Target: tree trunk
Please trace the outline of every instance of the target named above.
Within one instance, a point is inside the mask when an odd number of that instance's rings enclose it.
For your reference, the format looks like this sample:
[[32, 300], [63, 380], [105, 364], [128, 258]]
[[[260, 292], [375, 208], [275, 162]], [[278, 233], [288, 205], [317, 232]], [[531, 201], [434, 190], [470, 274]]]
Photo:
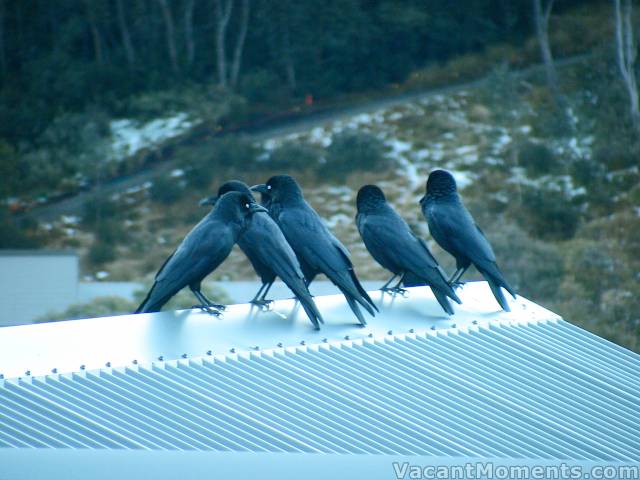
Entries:
[[6, 56], [4, 29], [5, 7], [4, 0], [0, 0], [0, 72], [3, 77], [6, 71], [7, 71]]
[[116, 5], [119, 29], [120, 29], [122, 40], [124, 47], [128, 66], [130, 71], [135, 67], [136, 57], [131, 38], [127, 22], [126, 21], [122, 0], [116, 0]]
[[236, 41], [234, 52], [230, 78], [230, 84], [232, 88], [236, 87], [239, 75], [242, 57], [248, 26], [250, 5], [248, 0], [242, 0], [242, 9], [240, 23], [240, 27]]
[[94, 55], [96, 60], [99, 65], [103, 65], [105, 63], [104, 50], [103, 44], [102, 37], [99, 30], [92, 5], [90, 0], [85, 0], [89, 25], [91, 33], [94, 50]]
[[231, 14], [233, 4], [233, 0], [215, 0], [216, 10], [216, 49], [217, 59], [218, 81], [221, 87], [226, 88], [228, 84], [226, 58], [226, 50], [225, 41], [226, 31]]
[[[288, 14], [286, 19], [285, 17], [282, 27], [283, 28], [282, 37], [283, 58], [287, 83], [289, 89], [291, 93], [295, 92], [297, 85], [295, 66], [291, 50], [290, 31], [290, 19]], [[287, 8], [291, 8], [289, 4]]]
[[184, 17], [185, 42], [186, 52], [186, 61], [188, 66], [191, 66], [194, 60], [195, 54], [195, 45], [193, 31], [193, 13], [195, 5], [195, 0], [187, 0]]
[[157, 0], [160, 6], [165, 24], [167, 45], [172, 71], [177, 74], [179, 70], [178, 65], [177, 51], [175, 41], [175, 31], [173, 17], [169, 6], [166, 0]]
[[540, 46], [548, 87], [557, 106], [561, 104], [561, 98], [558, 85], [558, 80], [553, 58], [549, 42], [548, 33], [548, 26], [550, 14], [553, 6], [554, 0], [548, 0], [543, 12], [542, 5], [542, 0], [533, 0], [534, 15], [537, 38]]
[[616, 54], [618, 66], [629, 97], [629, 103], [630, 115], [634, 128], [640, 131], [640, 113], [638, 92], [635, 72], [636, 46], [634, 41], [631, 17], [632, 17], [632, 9], [631, 0], [624, 0], [624, 4], [621, 9], [621, 0], [614, 0], [615, 27], [616, 43]]

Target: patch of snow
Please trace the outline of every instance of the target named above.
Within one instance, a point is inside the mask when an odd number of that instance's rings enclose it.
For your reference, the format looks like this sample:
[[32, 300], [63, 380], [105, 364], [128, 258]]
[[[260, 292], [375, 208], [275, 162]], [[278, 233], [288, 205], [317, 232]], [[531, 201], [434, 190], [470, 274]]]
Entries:
[[316, 127], [309, 132], [309, 140], [310, 142], [322, 145], [323, 147], [327, 147], [331, 145], [332, 141], [331, 135], [325, 131], [324, 127]]
[[135, 153], [144, 148], [153, 147], [170, 138], [174, 137], [183, 133], [193, 126], [193, 124], [186, 113], [179, 113], [170, 117], [160, 118], [142, 124], [129, 119], [125, 119], [115, 120], [110, 123], [110, 127], [112, 139], [111, 148], [111, 158], [115, 160], [121, 160]]
[[95, 275], [96, 279], [101, 280], [105, 279], [106, 278], [110, 276], [109, 272], [105, 271], [98, 271]]
[[175, 178], [182, 177], [184, 174], [185, 173], [183, 169], [175, 169], [170, 172], [170, 177]]
[[72, 215], [62, 215], [61, 218], [61, 222], [66, 225], [75, 225], [79, 223], [80, 219], [80, 217]]
[[524, 125], [520, 127], [519, 126], [519, 131], [524, 134], [528, 134], [532, 131], [532, 127], [528, 125]]
[[334, 228], [339, 224], [347, 225], [351, 223], [353, 221], [350, 217], [345, 214], [341, 213], [334, 215], [327, 219], [326, 223], [329, 228]]
[[395, 121], [399, 120], [403, 118], [403, 114], [399, 112], [392, 112], [388, 117], [389, 120], [391, 121]]
[[65, 228], [63, 230], [66, 236], [70, 237], [74, 237], [75, 236], [77, 232], [76, 229], [72, 228]]
[[394, 138], [389, 140], [385, 142], [387, 146], [391, 149], [391, 155], [398, 156], [403, 153], [411, 150], [412, 146], [411, 142], [402, 141]]
[[459, 189], [463, 189], [467, 186], [472, 183], [473, 177], [471, 173], [466, 171], [460, 171], [454, 170], [450, 172], [454, 178]]

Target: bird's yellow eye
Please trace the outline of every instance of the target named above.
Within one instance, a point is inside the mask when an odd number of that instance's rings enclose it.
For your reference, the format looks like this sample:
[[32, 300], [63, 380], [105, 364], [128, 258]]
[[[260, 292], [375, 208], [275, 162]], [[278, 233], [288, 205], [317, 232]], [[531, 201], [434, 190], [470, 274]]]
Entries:
[[250, 208], [250, 204], [248, 203], [246, 203], [245, 206], [246, 209], [249, 209]]
[[267, 189], [270, 190], [272, 189], [271, 185], [267, 185]]

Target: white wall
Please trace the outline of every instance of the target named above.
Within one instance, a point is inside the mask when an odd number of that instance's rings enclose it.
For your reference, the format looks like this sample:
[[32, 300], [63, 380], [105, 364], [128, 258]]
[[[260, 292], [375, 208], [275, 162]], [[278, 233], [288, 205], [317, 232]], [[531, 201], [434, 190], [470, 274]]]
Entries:
[[50, 312], [63, 310], [69, 305], [76, 301], [77, 295], [79, 269], [77, 254], [70, 252], [48, 251], [30, 251], [0, 250], [0, 326], [29, 323], [36, 318]]

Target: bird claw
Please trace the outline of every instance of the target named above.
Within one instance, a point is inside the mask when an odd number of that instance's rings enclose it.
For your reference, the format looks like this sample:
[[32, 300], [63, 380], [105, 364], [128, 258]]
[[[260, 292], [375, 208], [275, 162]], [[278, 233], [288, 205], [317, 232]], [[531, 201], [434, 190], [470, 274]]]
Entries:
[[222, 311], [217, 309], [217, 305], [195, 305], [191, 308], [196, 309], [200, 309], [202, 312], [218, 317], [222, 315]]
[[401, 295], [403, 298], [407, 298], [409, 292], [405, 289], [400, 287], [394, 287], [392, 288], [382, 288], [381, 291], [385, 293], [387, 293], [393, 297], [397, 295]]
[[220, 311], [226, 311], [227, 307], [227, 306], [220, 304], [210, 304], [209, 307], [213, 308]]
[[452, 287], [455, 291], [456, 290], [460, 288], [463, 288], [465, 282], [457, 281], [458, 282], [454, 282], [450, 283], [451, 289]]
[[273, 300], [252, 300], [250, 303], [258, 307], [263, 311], [267, 311], [271, 310], [271, 305], [273, 302]]

